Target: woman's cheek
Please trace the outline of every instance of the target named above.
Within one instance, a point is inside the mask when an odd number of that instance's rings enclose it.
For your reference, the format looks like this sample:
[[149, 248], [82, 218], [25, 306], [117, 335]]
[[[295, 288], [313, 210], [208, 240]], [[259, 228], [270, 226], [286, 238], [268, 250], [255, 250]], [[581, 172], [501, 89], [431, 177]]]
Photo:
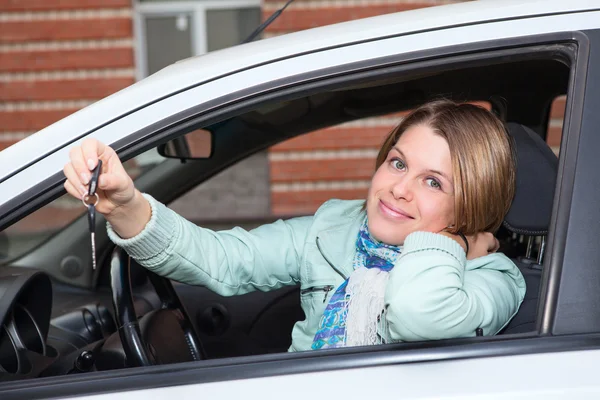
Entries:
[[449, 226], [453, 218], [452, 217], [453, 212], [451, 206], [450, 208], [446, 201], [435, 201], [438, 200], [424, 195], [420, 203], [420, 207], [419, 207], [422, 220], [425, 224], [428, 231], [439, 231]]

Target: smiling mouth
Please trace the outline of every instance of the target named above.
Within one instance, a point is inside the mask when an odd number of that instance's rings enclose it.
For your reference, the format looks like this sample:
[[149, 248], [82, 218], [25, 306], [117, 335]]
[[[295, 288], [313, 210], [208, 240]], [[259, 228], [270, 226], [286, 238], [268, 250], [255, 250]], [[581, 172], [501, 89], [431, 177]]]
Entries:
[[409, 215], [402, 211], [392, 207], [382, 200], [380, 200], [379, 203], [379, 207], [382, 212], [386, 215], [391, 217], [395, 219], [414, 219], [413, 217]]

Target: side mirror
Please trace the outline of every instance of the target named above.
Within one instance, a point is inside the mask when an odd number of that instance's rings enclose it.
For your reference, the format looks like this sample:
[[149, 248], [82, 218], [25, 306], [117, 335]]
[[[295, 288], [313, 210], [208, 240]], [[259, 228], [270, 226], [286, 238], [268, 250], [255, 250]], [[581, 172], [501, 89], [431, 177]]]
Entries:
[[203, 129], [198, 129], [170, 141], [165, 144], [158, 146], [158, 153], [164, 157], [169, 158], [177, 158], [183, 161], [187, 160], [202, 159], [209, 158], [212, 154], [213, 133]]

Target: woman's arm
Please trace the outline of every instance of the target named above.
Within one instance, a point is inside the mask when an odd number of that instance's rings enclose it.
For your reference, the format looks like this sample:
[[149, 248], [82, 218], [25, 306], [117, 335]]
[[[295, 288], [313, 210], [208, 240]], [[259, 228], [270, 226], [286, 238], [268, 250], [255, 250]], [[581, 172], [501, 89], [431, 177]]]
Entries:
[[238, 228], [226, 231], [216, 232], [199, 227], [180, 216], [148, 195], [144, 195], [151, 205], [152, 213], [150, 220], [142, 232], [130, 239], [121, 239], [108, 224], [109, 236], [113, 242], [124, 249], [141, 265], [161, 275], [187, 284], [202, 285], [222, 295], [232, 295], [241, 294], [256, 290], [269, 290], [296, 283], [299, 279], [299, 261], [303, 248], [307, 231], [312, 221], [312, 217], [297, 218], [286, 221], [279, 221], [248, 231]]
[[521, 273], [511, 260], [501, 253], [494, 253], [468, 261], [466, 260], [464, 249], [455, 241], [441, 234], [425, 232], [415, 232], [408, 236], [404, 244], [402, 255], [390, 274], [390, 280], [386, 291], [387, 321], [391, 340], [410, 341], [475, 336], [476, 328], [482, 328], [484, 335], [494, 335], [507, 324], [517, 311], [525, 295], [525, 283]]

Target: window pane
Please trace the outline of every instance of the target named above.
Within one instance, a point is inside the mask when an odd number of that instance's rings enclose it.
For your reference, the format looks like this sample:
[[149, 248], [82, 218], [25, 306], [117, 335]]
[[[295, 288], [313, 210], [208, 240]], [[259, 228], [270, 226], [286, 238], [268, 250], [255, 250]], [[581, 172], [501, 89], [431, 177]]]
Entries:
[[243, 9], [207, 10], [207, 50], [212, 51], [221, 49], [239, 44], [244, 40], [260, 25], [261, 19], [261, 15], [260, 8], [241, 8]]
[[20, 220], [0, 233], [0, 264], [7, 262], [33, 249], [72, 222], [86, 211], [81, 201], [71, 197], [70, 195], [64, 195], [26, 217]]
[[[233, 225], [241, 225], [243, 219], [261, 217], [268, 215], [269, 205], [269, 175], [267, 152], [261, 152], [239, 163], [196, 188], [169, 205], [173, 209], [190, 220], [207, 222], [207, 219], [214, 223], [219, 220], [227, 219], [237, 221]], [[206, 35], [207, 51], [213, 51], [239, 44], [259, 26], [261, 21], [261, 15], [260, 8], [241, 8], [237, 9], [207, 10], [206, 15]], [[216, 228], [218, 224], [210, 226]]]
[[154, 17], [146, 17], [145, 21], [146, 33], [147, 59], [147, 71], [149, 75], [175, 62], [192, 56], [192, 20], [191, 15], [182, 13], [177, 15]]

